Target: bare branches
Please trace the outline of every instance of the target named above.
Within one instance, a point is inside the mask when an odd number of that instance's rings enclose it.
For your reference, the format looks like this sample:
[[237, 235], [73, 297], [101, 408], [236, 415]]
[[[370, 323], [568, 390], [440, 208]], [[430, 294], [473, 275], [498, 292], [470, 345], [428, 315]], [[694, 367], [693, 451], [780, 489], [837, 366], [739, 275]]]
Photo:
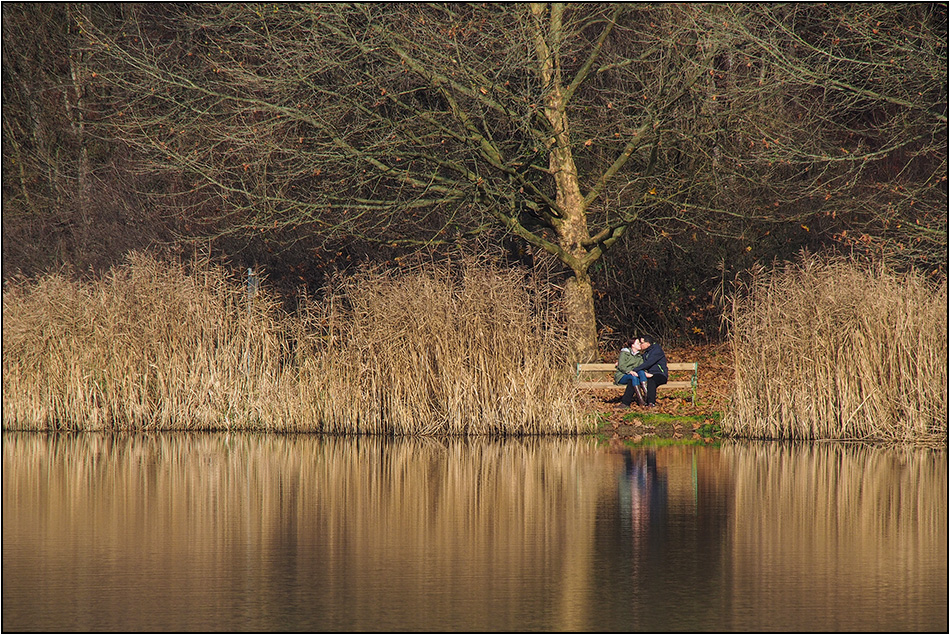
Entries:
[[[459, 236], [483, 227], [487, 219], [554, 254], [553, 244], [574, 254], [571, 266], [597, 259], [635, 224], [668, 233], [698, 228], [715, 233], [747, 233], [741, 222], [810, 224], [823, 214], [855, 215], [854, 225], [882, 223], [889, 213], [906, 220], [925, 207], [927, 223], [946, 198], [946, 48], [937, 29], [945, 8], [914, 5], [902, 13], [887, 5], [404, 5], [277, 5], [266, 10], [249, 4], [128, 9], [128, 22], [106, 28], [86, 25], [91, 52], [114, 96], [109, 131], [137, 148], [155, 173], [176, 175], [183, 200], [195, 201], [246, 230], [298, 224], [334, 234], [395, 241], [423, 240], [448, 226]], [[916, 195], [908, 199], [886, 184], [892, 180]]]

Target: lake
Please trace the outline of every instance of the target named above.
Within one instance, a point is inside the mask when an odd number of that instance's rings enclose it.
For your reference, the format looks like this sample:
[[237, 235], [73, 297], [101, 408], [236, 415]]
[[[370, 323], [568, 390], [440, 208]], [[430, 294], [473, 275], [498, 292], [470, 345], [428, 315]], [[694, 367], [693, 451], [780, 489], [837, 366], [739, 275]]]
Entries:
[[633, 449], [574, 438], [455, 440], [299, 436], [240, 433], [107, 435], [3, 433], [2, 627], [4, 631], [868, 631], [948, 631], [947, 455], [945, 451], [832, 444], [722, 443], [721, 447], [679, 446]]

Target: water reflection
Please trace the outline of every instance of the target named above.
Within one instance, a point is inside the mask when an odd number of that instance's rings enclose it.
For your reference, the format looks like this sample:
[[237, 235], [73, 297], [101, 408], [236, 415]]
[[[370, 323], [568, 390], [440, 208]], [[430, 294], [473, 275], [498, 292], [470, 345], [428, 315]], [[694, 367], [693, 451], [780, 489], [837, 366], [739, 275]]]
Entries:
[[771, 623], [777, 630], [946, 631], [948, 627], [947, 457], [945, 452], [832, 444], [800, 445], [735, 444], [722, 450], [726, 461], [734, 466], [736, 477], [731, 586], [731, 629], [746, 630], [758, 627], [763, 611], [769, 611]]
[[129, 435], [3, 434], [3, 630], [237, 631], [242, 630], [454, 631], [607, 630], [944, 630], [947, 625], [947, 478], [945, 454], [824, 446], [730, 445], [723, 448], [684, 447], [605, 450], [578, 438], [496, 441], [363, 439], [241, 434]]
[[728, 609], [727, 560], [733, 504], [734, 475], [721, 461], [721, 453], [716, 448], [682, 447], [642, 448], [617, 452], [618, 464], [616, 505], [611, 501], [602, 508], [597, 524], [601, 577], [598, 583], [605, 603], [612, 609], [600, 619], [603, 630], [669, 631], [719, 630]]
[[599, 486], [610, 466], [592, 446], [572, 440], [468, 443], [461, 441], [358, 439], [240, 435], [74, 436], [6, 435], [4, 445], [4, 627], [152, 630], [306, 630], [505, 629], [525, 618], [525, 627], [548, 629], [584, 623], [585, 598], [570, 590], [587, 587], [591, 524]]
[[654, 450], [645, 449], [637, 451], [623, 451], [624, 467], [619, 479], [619, 497], [622, 526], [630, 533], [632, 538], [637, 544], [646, 546], [651, 536], [657, 536], [662, 532], [667, 510], [667, 488], [666, 475], [657, 471], [656, 454]]

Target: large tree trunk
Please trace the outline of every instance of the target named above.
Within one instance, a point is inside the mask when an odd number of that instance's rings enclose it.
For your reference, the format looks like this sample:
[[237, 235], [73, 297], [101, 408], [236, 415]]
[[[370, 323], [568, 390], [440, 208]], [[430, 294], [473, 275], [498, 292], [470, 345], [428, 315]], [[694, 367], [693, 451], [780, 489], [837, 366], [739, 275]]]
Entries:
[[[583, 244], [590, 239], [586, 215], [574, 161], [568, 145], [552, 150], [550, 164], [556, 175], [557, 191], [557, 202], [564, 216], [556, 227], [560, 247], [568, 254], [565, 263], [571, 268], [573, 275], [565, 285], [564, 304], [567, 315], [568, 334], [578, 362], [594, 361], [598, 353], [596, 321], [593, 299], [593, 288], [587, 269], [586, 261], [587, 251]], [[562, 117], [565, 135], [567, 130], [567, 117]]]
[[545, 116], [552, 126], [553, 134], [548, 141], [549, 167], [555, 179], [558, 216], [553, 224], [562, 250], [561, 259], [573, 272], [573, 276], [565, 286], [564, 299], [569, 336], [577, 362], [593, 361], [598, 354], [596, 320], [593, 301], [593, 287], [587, 272], [587, 250], [584, 245], [590, 240], [585, 204], [571, 147], [571, 138], [566, 93], [563, 85], [559, 57], [559, 47], [564, 35], [562, 31], [563, 4], [555, 4], [550, 7], [550, 19], [546, 26], [540, 22], [549, 9], [545, 4], [532, 4], [532, 12], [539, 21], [534, 35], [540, 74], [545, 86]]
[[598, 357], [597, 334], [593, 297], [593, 287], [589, 276], [585, 273], [580, 274], [575, 272], [574, 276], [568, 280], [564, 290], [564, 304], [567, 315], [568, 334], [572, 343], [574, 356], [577, 362], [597, 361]]

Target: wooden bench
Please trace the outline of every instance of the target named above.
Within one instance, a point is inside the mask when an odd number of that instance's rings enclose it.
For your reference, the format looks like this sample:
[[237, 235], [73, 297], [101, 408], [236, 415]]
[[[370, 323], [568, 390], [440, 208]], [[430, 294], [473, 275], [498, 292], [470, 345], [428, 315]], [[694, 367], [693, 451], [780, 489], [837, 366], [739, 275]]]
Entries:
[[[625, 385], [616, 385], [613, 381], [613, 373], [617, 370], [616, 364], [606, 363], [580, 363], [576, 365], [577, 385], [579, 389], [612, 389], [621, 390], [625, 389]], [[678, 362], [676, 363], [668, 363], [668, 369], [670, 373], [670, 380], [665, 384], [658, 386], [658, 390], [678, 390], [689, 389], [692, 393], [692, 402], [695, 406], [698, 381], [698, 362]], [[688, 379], [673, 379], [674, 375], [678, 377], [682, 377], [689, 373]]]

